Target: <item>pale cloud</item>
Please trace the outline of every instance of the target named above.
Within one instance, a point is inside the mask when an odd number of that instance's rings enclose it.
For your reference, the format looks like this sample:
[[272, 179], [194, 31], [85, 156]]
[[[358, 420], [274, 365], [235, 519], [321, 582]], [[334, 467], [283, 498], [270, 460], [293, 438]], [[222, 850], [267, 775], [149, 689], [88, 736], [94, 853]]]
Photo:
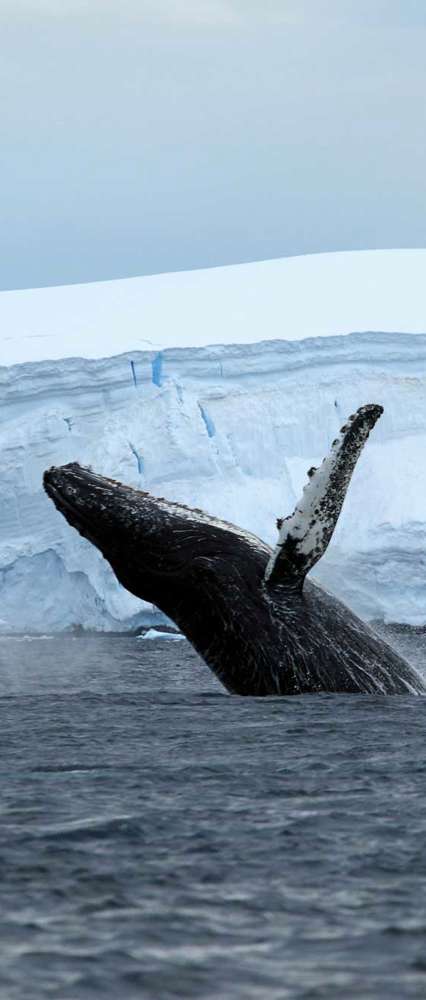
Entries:
[[119, 25], [134, 22], [170, 30], [249, 29], [253, 27], [298, 27], [308, 31], [349, 30], [351, 24], [362, 30], [374, 27], [384, 29], [426, 25], [426, 0], [120, 0], [119, 5], [116, 0], [0, 0], [0, 18], [4, 20], [47, 18], [57, 22], [71, 19], [85, 22], [114, 21]]
[[1, 40], [0, 72], [2, 151], [0, 162], [0, 288], [88, 280], [324, 250], [379, 246], [423, 245], [426, 228], [426, 149], [423, 126], [426, 91], [426, 0], [0, 0]]
[[[68, 18], [81, 18], [87, 20], [113, 16], [119, 23], [127, 20], [173, 27], [220, 27], [249, 26], [254, 23], [272, 24], [271, 23], [287, 24], [299, 23], [311, 15], [306, 6], [306, 0], [296, 3], [292, 0], [222, 0], [129, 0], [122, 0], [118, 8], [115, 0], [64, 0], [3, 0], [0, 13], [4, 16], [35, 16], [48, 17], [58, 21]], [[315, 7], [311, 10], [315, 15]]]

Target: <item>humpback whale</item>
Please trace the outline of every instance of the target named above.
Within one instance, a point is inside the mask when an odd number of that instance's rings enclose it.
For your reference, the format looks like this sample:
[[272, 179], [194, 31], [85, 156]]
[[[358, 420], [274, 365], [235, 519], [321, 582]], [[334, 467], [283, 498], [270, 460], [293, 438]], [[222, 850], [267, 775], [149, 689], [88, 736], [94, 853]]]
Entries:
[[44, 489], [68, 522], [99, 549], [124, 587], [143, 600], [153, 603], [172, 619], [227, 689], [242, 696], [293, 695], [321, 692], [401, 694], [426, 692], [426, 686], [417, 672], [337, 599], [306, 577], [330, 542], [357, 459], [370, 432], [383, 411], [381, 405], [364, 405], [349, 417], [319, 468], [310, 468], [303, 495], [292, 514], [277, 521], [278, 539], [274, 550], [250, 532], [198, 510], [160, 498], [95, 473], [75, 463], [49, 469], [44, 475]]

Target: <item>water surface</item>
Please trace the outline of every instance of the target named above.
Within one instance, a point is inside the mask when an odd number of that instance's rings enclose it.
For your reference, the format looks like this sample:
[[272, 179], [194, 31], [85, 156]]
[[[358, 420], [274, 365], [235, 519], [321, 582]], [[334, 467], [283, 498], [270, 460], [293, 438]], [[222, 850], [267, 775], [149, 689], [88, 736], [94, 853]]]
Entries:
[[[266, 1000], [292, 998], [400, 998], [426, 996], [426, 699], [413, 697], [341, 696], [265, 699], [229, 697], [187, 645], [112, 636], [0, 639], [0, 732], [1, 808], [0, 837], [0, 996], [6, 1000], [70, 1000], [193, 997]], [[391, 637], [422, 671], [426, 671], [425, 637], [409, 631]]]

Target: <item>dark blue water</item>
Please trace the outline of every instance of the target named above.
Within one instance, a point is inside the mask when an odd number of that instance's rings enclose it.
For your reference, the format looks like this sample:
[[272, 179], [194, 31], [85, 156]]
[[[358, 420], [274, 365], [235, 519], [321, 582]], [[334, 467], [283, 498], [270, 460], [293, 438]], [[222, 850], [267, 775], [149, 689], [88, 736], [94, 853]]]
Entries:
[[[311, 998], [425, 997], [426, 988], [426, 699], [410, 697], [330, 696], [260, 700], [228, 697], [185, 643], [143, 642], [127, 637], [61, 638], [29, 641], [0, 639], [1, 787], [0, 866], [0, 995], [3, 1000], [169, 998]], [[409, 633], [395, 639], [425, 671], [424, 637]]]

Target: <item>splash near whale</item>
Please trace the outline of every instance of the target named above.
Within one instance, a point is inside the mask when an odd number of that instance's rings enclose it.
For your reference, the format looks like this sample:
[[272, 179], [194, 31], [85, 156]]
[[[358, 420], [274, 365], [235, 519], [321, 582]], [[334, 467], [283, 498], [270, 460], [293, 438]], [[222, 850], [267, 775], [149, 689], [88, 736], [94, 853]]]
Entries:
[[162, 499], [96, 474], [75, 463], [47, 470], [44, 476], [44, 489], [68, 522], [99, 549], [124, 587], [140, 598], [154, 604], [172, 619], [229, 691], [243, 696], [292, 695], [321, 692], [402, 694], [425, 694], [426, 686], [417, 672], [337, 599], [306, 578], [330, 542], [359, 455], [383, 408], [368, 404], [349, 417], [320, 467], [310, 469], [302, 497], [291, 516], [278, 520], [279, 538], [273, 550], [255, 535], [201, 511]]

